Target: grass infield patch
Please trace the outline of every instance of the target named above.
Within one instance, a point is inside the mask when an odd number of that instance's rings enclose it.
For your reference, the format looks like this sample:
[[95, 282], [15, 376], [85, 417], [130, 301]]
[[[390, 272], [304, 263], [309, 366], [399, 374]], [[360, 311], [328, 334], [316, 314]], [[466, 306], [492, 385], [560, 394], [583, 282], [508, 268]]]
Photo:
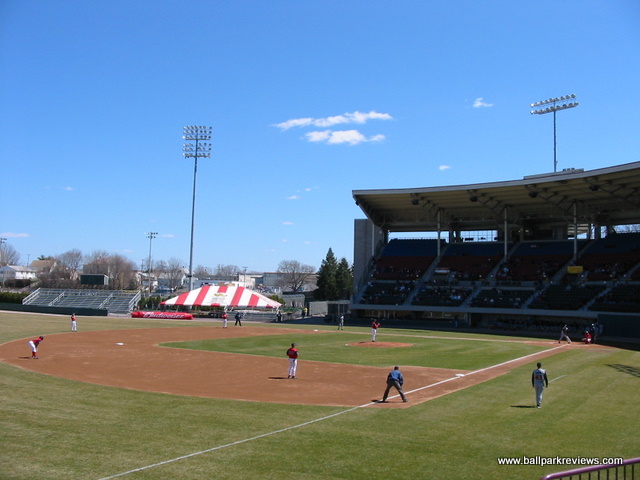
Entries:
[[478, 340], [458, 339], [427, 338], [423, 335], [393, 335], [393, 342], [411, 343], [410, 347], [394, 348], [365, 348], [349, 343], [362, 340], [349, 333], [324, 332], [311, 335], [276, 335], [168, 343], [162, 345], [168, 347], [275, 357], [283, 357], [291, 342], [295, 342], [300, 352], [301, 359], [345, 364], [375, 366], [404, 365], [469, 370], [476, 370], [548, 349], [548, 346], [531, 345], [520, 342], [494, 342]]

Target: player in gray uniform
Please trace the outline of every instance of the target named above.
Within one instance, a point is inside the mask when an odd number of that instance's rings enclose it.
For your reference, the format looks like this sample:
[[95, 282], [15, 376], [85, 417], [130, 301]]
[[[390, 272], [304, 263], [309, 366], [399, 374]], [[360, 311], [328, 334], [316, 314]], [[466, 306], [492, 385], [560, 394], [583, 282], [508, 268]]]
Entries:
[[536, 394], [536, 405], [539, 409], [541, 406], [544, 388], [547, 387], [548, 389], [548, 379], [547, 375], [546, 370], [541, 368], [542, 364], [538, 361], [537, 367], [532, 373], [531, 382]]
[[560, 339], [559, 339], [558, 343], [560, 343], [564, 340], [566, 340], [569, 345], [571, 342], [570, 337], [569, 339], [568, 333], [569, 329], [567, 325], [564, 325], [564, 326], [561, 331]]

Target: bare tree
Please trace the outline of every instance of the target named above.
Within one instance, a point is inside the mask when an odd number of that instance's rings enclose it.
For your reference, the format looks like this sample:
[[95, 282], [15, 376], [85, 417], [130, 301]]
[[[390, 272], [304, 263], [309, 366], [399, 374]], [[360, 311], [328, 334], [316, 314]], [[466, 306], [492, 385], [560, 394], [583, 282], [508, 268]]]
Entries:
[[135, 272], [136, 266], [134, 262], [120, 255], [116, 254], [112, 255], [105, 251], [93, 251], [87, 258], [89, 262], [83, 266], [84, 273], [89, 274], [100, 274], [109, 276], [109, 286], [113, 289], [134, 289], [137, 287], [135, 277]]
[[87, 264], [100, 264], [104, 263], [104, 261], [110, 257], [110, 253], [104, 250], [94, 250], [86, 257], [85, 262]]
[[166, 273], [168, 277], [168, 283], [171, 288], [175, 289], [182, 286], [182, 280], [185, 272], [184, 271], [183, 262], [179, 259], [172, 257], [166, 264]]
[[201, 265], [197, 265], [193, 273], [196, 276], [211, 275], [211, 269], [208, 267]]
[[57, 261], [56, 274], [62, 278], [71, 280], [77, 278], [77, 273], [82, 265], [83, 255], [81, 251], [77, 249], [72, 249], [55, 257], [56, 263]]
[[224, 265], [220, 264], [216, 267], [214, 275], [219, 276], [232, 276], [238, 274], [241, 270], [238, 266], [234, 265]]
[[136, 266], [133, 261], [119, 254], [115, 254], [110, 257], [109, 262], [109, 267], [110, 287], [114, 289], [136, 289], [135, 272]]
[[312, 266], [304, 264], [294, 260], [284, 260], [280, 262], [277, 272], [280, 274], [281, 289], [296, 292], [301, 290], [311, 275], [315, 273], [315, 268]]
[[0, 243], [0, 266], [11, 265], [17, 265], [20, 259], [20, 254], [16, 251], [14, 247], [10, 245], [5, 242]]

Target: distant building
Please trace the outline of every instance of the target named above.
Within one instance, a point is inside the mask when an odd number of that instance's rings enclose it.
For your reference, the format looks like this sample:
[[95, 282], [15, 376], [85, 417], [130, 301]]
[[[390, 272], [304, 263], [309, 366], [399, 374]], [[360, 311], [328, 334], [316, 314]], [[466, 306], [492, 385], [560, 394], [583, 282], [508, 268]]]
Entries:
[[37, 278], [37, 274], [35, 270], [29, 267], [23, 266], [7, 265], [0, 268], [0, 277], [3, 282], [10, 280], [34, 280]]
[[49, 260], [36, 260], [32, 261], [29, 267], [35, 271], [37, 275], [46, 274], [44, 275], [51, 274], [58, 265], [56, 260], [51, 259]]
[[[275, 272], [265, 272], [261, 277], [256, 279], [256, 289], [262, 291], [274, 293], [281, 293], [288, 288], [286, 288], [286, 283], [287, 273]], [[317, 287], [317, 273], [312, 273], [307, 276], [306, 281], [301, 290], [303, 292], [307, 292], [315, 290]], [[285, 286], [283, 291], [283, 285]]]

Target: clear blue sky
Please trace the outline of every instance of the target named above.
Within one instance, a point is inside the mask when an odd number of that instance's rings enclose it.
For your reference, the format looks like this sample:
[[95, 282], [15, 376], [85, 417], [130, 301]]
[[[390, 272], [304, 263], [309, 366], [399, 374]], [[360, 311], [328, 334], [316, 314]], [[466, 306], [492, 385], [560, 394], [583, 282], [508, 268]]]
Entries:
[[295, 260], [318, 267], [331, 247], [338, 258], [353, 259], [353, 221], [364, 216], [352, 199], [352, 190], [423, 187], [499, 181], [553, 171], [553, 115], [530, 115], [530, 103], [575, 92], [581, 105], [558, 113], [558, 170], [573, 167], [588, 170], [640, 160], [640, 3], [636, 0], [538, 0], [531, 2], [508, 0], [201, 0], [5, 0], [0, 3], [0, 235], [27, 260], [77, 249], [86, 254], [98, 249], [123, 254], [140, 265], [150, 251], [145, 232], [159, 232], [153, 243], [153, 261], [177, 258], [189, 265], [193, 161], [182, 158], [183, 125], [212, 126], [212, 158], [198, 163], [194, 266], [238, 265], [252, 271], [274, 271], [282, 260]]

